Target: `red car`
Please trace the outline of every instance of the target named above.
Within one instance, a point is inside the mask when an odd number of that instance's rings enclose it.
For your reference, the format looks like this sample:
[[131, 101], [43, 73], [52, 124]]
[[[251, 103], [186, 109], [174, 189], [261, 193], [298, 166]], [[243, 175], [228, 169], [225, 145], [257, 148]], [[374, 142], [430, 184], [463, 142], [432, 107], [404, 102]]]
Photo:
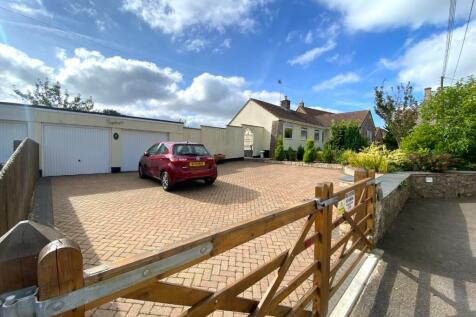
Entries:
[[151, 147], [144, 153], [139, 162], [138, 170], [140, 178], [152, 177], [160, 180], [163, 188], [167, 191], [171, 190], [175, 184], [189, 180], [203, 179], [206, 184], [213, 184], [217, 177], [217, 168], [215, 160], [202, 144], [183, 142], [164, 142], [156, 144]]

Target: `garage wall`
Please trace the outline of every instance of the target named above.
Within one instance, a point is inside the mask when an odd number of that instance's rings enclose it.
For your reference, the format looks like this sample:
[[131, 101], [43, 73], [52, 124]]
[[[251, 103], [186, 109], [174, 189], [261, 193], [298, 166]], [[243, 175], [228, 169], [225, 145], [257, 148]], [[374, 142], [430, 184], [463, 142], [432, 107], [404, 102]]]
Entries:
[[244, 156], [244, 131], [242, 127], [231, 126], [227, 126], [226, 131], [226, 148], [225, 153], [227, 158], [240, 158]]
[[[109, 139], [109, 165], [110, 171], [120, 171], [123, 164], [123, 156], [122, 137], [123, 131], [137, 130], [146, 133], [162, 133], [167, 134], [170, 141], [186, 141], [204, 143], [211, 153], [224, 153], [227, 158], [243, 158], [243, 131], [241, 127], [233, 126], [222, 128], [202, 126], [200, 129], [183, 127], [183, 123], [152, 120], [137, 118], [128, 118], [89, 113], [80, 113], [47, 108], [27, 107], [18, 104], [0, 103], [0, 122], [16, 122], [22, 126], [15, 132], [13, 128], [8, 126], [8, 133], [17, 133], [20, 139], [27, 136], [40, 144], [40, 168], [44, 170], [43, 153], [43, 125], [55, 125], [104, 128], [108, 129]], [[0, 129], [1, 141], [10, 144], [3, 136], [7, 134]], [[113, 137], [115, 133], [119, 134], [117, 139]]]
[[240, 158], [244, 156], [243, 148], [244, 140], [243, 130], [241, 127], [229, 126], [225, 128], [221, 128], [205, 126], [201, 126], [201, 143], [205, 145], [211, 154], [225, 154], [227, 159]]
[[6, 162], [13, 153], [14, 151], [14, 140], [22, 140], [28, 136], [28, 130], [26, 122], [14, 121], [0, 121], [0, 162]]
[[183, 141], [187, 141], [192, 142], [201, 143], [201, 130], [196, 128], [188, 128], [184, 127], [183, 132], [184, 132], [183, 137]]

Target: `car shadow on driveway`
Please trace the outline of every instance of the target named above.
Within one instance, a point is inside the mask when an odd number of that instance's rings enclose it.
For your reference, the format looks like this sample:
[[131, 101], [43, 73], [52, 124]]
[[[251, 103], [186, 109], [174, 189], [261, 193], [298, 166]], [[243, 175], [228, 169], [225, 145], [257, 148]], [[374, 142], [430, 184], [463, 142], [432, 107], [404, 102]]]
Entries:
[[[167, 194], [182, 196], [184, 198], [195, 200], [205, 203], [217, 205], [242, 204], [255, 200], [261, 195], [258, 191], [217, 179], [213, 185], [207, 185], [201, 181], [191, 181], [177, 184], [172, 191]], [[151, 180], [152, 182], [156, 182], [159, 187], [160, 185], [159, 181]]]

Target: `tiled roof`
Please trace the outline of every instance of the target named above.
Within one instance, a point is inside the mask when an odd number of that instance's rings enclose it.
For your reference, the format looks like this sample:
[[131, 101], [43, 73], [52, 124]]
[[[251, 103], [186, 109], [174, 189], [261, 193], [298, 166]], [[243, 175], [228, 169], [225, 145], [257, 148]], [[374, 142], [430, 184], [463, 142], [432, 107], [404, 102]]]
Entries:
[[252, 98], [250, 99], [272, 114], [279, 118], [284, 119], [301, 122], [310, 124], [315, 125], [317, 124], [315, 119], [311, 116], [292, 110], [287, 110], [279, 106], [256, 99]]
[[339, 122], [344, 120], [349, 121], [355, 121], [360, 125], [362, 124], [370, 110], [364, 110], [351, 112], [337, 113], [333, 113], [321, 110], [300, 106], [301, 111], [305, 111], [305, 113], [297, 111], [284, 109], [281, 107], [276, 105], [252, 98], [253, 101], [277, 117], [281, 119], [296, 121], [326, 127], [330, 127], [333, 121]]
[[306, 107], [302, 105], [300, 105], [296, 111], [300, 111], [299, 110], [303, 111], [303, 112], [313, 116], [317, 116], [325, 114], [333, 114], [330, 112], [318, 109]]

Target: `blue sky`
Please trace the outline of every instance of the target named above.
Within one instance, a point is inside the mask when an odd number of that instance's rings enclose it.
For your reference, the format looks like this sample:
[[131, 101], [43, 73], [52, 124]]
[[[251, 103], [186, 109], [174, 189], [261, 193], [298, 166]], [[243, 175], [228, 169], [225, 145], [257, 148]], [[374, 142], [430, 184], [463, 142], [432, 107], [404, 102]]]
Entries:
[[[385, 81], [387, 87], [407, 80], [413, 83], [417, 99], [421, 99], [423, 87], [437, 85], [441, 74], [446, 35], [449, 1], [434, 1], [384, 0], [371, 4], [363, 0], [293, 1], [249, 0], [224, 1], [169, 0], [77, 1], [16, 0], [0, 2], [0, 79], [4, 83], [0, 88], [0, 100], [13, 100], [12, 86], [30, 90], [37, 77], [58, 80], [72, 92], [94, 97], [98, 108], [113, 108], [127, 114], [168, 119], [183, 119], [192, 127], [200, 124], [225, 125], [249, 96], [277, 103], [281, 94], [288, 95], [295, 106], [302, 98], [306, 105], [339, 111], [350, 111], [373, 108], [373, 88]], [[457, 2], [456, 21], [447, 73], [448, 78], [453, 76], [470, 6], [470, 0], [461, 0]], [[459, 78], [476, 73], [476, 25], [470, 22], [465, 44], [455, 77]], [[377, 124], [382, 126], [382, 121], [374, 115]]]

